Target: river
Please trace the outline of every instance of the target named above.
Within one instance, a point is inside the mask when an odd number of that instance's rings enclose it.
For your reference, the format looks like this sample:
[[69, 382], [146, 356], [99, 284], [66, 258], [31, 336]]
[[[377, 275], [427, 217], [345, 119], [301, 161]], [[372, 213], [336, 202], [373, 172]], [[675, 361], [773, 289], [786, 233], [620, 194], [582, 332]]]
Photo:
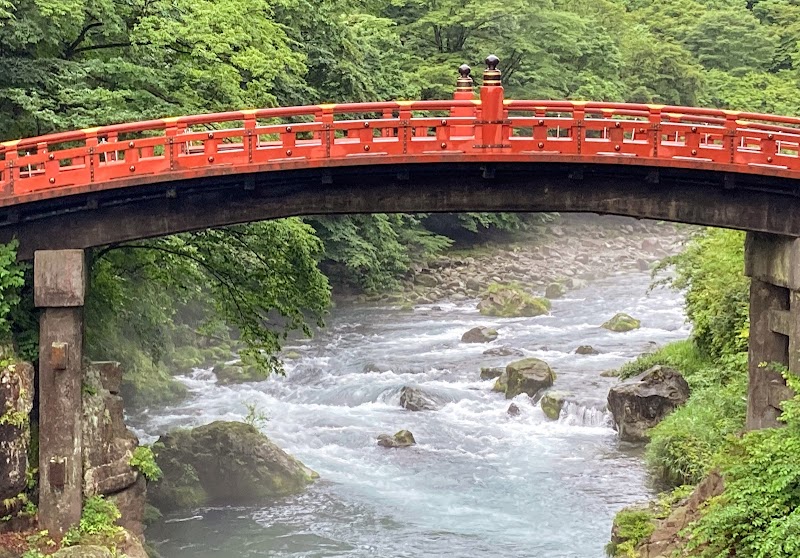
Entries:
[[[261, 428], [274, 442], [321, 474], [321, 480], [303, 494], [274, 501], [265, 507], [204, 509], [169, 517], [148, 529], [147, 536], [165, 558], [316, 557], [478, 557], [602, 558], [615, 511], [651, 495], [639, 450], [620, 447], [603, 406], [608, 389], [617, 380], [599, 375], [656, 346], [688, 337], [681, 293], [660, 289], [647, 294], [650, 279], [648, 273], [625, 273], [597, 281], [554, 302], [550, 316], [496, 320], [478, 315], [474, 301], [419, 306], [412, 313], [375, 305], [340, 305], [333, 310], [325, 330], [312, 341], [291, 347], [303, 356], [287, 364], [287, 375], [258, 383], [218, 387], [210, 370], [198, 370], [182, 379], [193, 396], [180, 406], [131, 418], [144, 442], [172, 428], [193, 426], [217, 420], [241, 420], [252, 403], [271, 417]], [[524, 395], [514, 400], [523, 412], [515, 418], [506, 414], [509, 402], [478, 377], [481, 366], [500, 366], [518, 357], [489, 357], [482, 354], [488, 347], [507, 344], [548, 362], [557, 374], [555, 388], [575, 395], [558, 421], [551, 421]], [[404, 386], [416, 386], [449, 402], [439, 411], [412, 412], [399, 408], [399, 390]], [[611, 333], [597, 326], [620, 310], [642, 319], [642, 329], [627, 333]], [[376, 436], [411, 429], [419, 444], [408, 449], [389, 450], [376, 446]], [[459, 343], [462, 333], [477, 325], [496, 325], [501, 337], [491, 345]], [[586, 343], [602, 352], [598, 355], [575, 355], [575, 348]]]

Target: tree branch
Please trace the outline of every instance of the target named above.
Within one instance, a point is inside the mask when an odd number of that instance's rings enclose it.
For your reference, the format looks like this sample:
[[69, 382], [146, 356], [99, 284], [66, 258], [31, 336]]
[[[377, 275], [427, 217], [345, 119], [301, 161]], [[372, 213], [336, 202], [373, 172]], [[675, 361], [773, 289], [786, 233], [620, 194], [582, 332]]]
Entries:
[[85, 39], [89, 31], [93, 29], [105, 25], [101, 22], [95, 20], [83, 27], [78, 36], [64, 51], [63, 57], [68, 60], [72, 58], [76, 52], [76, 50]]

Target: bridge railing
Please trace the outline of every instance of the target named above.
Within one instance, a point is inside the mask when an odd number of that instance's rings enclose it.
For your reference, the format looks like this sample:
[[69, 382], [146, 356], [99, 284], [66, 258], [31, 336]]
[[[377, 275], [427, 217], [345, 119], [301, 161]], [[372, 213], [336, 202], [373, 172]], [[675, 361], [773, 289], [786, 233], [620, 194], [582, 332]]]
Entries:
[[699, 108], [620, 103], [538, 100], [504, 100], [496, 63], [486, 71], [479, 99], [474, 99], [468, 69], [461, 76], [455, 100], [381, 102], [260, 109], [170, 118], [100, 127], [0, 143], [0, 206], [85, 191], [216, 174], [339, 165], [454, 161], [556, 161], [666, 166], [764, 174], [800, 178], [800, 118]]

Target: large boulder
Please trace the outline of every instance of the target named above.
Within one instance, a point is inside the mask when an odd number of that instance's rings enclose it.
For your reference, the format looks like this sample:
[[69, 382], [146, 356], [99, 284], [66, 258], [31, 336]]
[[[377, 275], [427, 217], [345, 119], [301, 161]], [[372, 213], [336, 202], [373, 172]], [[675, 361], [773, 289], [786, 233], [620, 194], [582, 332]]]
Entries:
[[401, 430], [393, 436], [386, 434], [379, 435], [377, 439], [378, 446], [389, 448], [395, 448], [408, 447], [416, 444], [413, 434], [407, 430]]
[[601, 325], [601, 327], [615, 332], [626, 332], [639, 328], [641, 324], [640, 320], [638, 320], [625, 313], [618, 313], [606, 322]]
[[613, 387], [608, 393], [608, 407], [613, 416], [621, 440], [631, 442], [646, 442], [649, 438], [646, 432], [678, 407], [684, 404], [689, 396], [690, 390], [687, 382], [677, 370], [662, 366], [655, 366], [642, 373]]
[[[28, 467], [27, 452], [30, 438], [29, 417], [33, 404], [34, 387], [33, 389], [34, 373], [33, 366], [26, 362], [15, 362], [0, 369], [0, 457], [0, 501], [11, 500], [26, 488], [26, 471]], [[0, 511], [4, 515], [14, 510], [8, 508], [13, 506], [0, 504]]]
[[193, 508], [211, 504], [228, 505], [255, 503], [276, 497], [298, 492], [319, 477], [316, 473], [278, 447], [252, 425], [239, 422], [218, 421], [189, 430], [178, 430], [160, 437], [154, 448], [157, 462], [163, 472], [162, 479], [150, 485], [148, 490], [150, 502], [163, 511]]
[[491, 285], [483, 296], [477, 307], [481, 314], [490, 316], [507, 317], [532, 317], [547, 314], [551, 307], [549, 299], [535, 297], [523, 290], [520, 286], [512, 284], [501, 284], [495, 283]]
[[404, 386], [400, 392], [400, 405], [404, 408], [411, 411], [417, 411], [436, 410], [441, 407], [441, 402], [429, 394], [418, 388]]
[[507, 386], [505, 392], [506, 398], [510, 399], [520, 394], [524, 393], [534, 398], [541, 390], [551, 387], [555, 379], [555, 374], [546, 362], [536, 358], [526, 358], [508, 364], [506, 368], [507, 380]]
[[498, 332], [494, 328], [480, 327], [475, 327], [464, 333], [461, 338], [461, 342], [468, 343], [484, 343], [496, 340], [498, 336]]

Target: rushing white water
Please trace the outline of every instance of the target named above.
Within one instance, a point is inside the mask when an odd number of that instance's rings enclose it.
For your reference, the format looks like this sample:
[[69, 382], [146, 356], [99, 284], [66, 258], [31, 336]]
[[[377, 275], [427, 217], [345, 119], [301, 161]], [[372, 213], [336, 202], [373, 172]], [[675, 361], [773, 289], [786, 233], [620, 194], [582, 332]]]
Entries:
[[[408, 314], [386, 306], [337, 307], [319, 338], [295, 348], [303, 357], [287, 365], [287, 376], [253, 384], [216, 386], [212, 372], [199, 370], [184, 379], [193, 397], [180, 407], [134, 417], [145, 440], [175, 427], [197, 425], [220, 419], [241, 420], [247, 403], [256, 404], [272, 417], [263, 430], [279, 445], [320, 473], [322, 480], [303, 494], [255, 508], [202, 509], [169, 518], [146, 533], [166, 558], [301, 557], [486, 557], [601, 558], [615, 511], [649, 495], [639, 451], [620, 448], [603, 403], [614, 379], [601, 377], [599, 372], [618, 366], [642, 352], [688, 335], [680, 294], [660, 289], [647, 296], [648, 274], [636, 273], [608, 278], [553, 302], [552, 315], [533, 318], [496, 319], [479, 316], [473, 302], [424, 306]], [[508, 401], [490, 390], [493, 382], [479, 380], [480, 366], [499, 366], [520, 357], [488, 357], [482, 351], [497, 345], [509, 345], [548, 362], [557, 374], [556, 389], [573, 394], [558, 421], [549, 421], [526, 395], [514, 399], [522, 412], [517, 418], [507, 415]], [[399, 390], [404, 386], [416, 386], [446, 402], [442, 410], [416, 413], [399, 408]], [[375, 436], [406, 428], [413, 432], [419, 445], [399, 451], [377, 447]], [[597, 326], [620, 310], [642, 319], [642, 329], [626, 333], [611, 333]], [[461, 344], [461, 333], [477, 325], [496, 325], [501, 337], [492, 344]], [[600, 351], [598, 355], [575, 355], [575, 348], [588, 343]]]

